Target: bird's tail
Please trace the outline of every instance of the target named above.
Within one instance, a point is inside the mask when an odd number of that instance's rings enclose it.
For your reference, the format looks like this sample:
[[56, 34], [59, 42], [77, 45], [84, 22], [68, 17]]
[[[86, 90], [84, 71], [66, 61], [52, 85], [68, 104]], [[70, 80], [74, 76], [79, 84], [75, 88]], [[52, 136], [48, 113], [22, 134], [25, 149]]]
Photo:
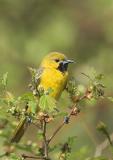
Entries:
[[26, 129], [27, 129], [27, 128], [29, 124], [28, 119], [27, 121], [28, 117], [25, 117], [21, 119], [16, 129], [15, 130], [11, 139], [10, 142], [12, 143], [16, 142], [14, 143], [18, 143], [24, 134]]

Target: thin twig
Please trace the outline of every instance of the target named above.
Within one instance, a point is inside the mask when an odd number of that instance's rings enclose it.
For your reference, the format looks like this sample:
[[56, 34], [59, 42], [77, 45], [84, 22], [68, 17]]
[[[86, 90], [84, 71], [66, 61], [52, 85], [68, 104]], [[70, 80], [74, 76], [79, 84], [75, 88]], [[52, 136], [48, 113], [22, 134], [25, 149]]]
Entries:
[[53, 133], [51, 137], [49, 138], [48, 143], [48, 145], [51, 141], [59, 131], [64, 125], [66, 123], [63, 121], [60, 125], [59, 127], [58, 125], [58, 127]]
[[[49, 144], [55, 136], [60, 130], [61, 128], [62, 130], [62, 127], [66, 124], [67, 124], [64, 119], [63, 121], [53, 133], [51, 137], [49, 138], [48, 143]], [[78, 115], [79, 111], [76, 107], [77, 106], [75, 106], [68, 115], [67, 117], [68, 121], [70, 120], [71, 116], [72, 116], [74, 111], [76, 110], [76, 117]]]
[[[74, 103], [73, 107], [67, 117], [68, 121], [68, 123], [70, 119], [72, 115], [73, 115], [77, 116], [80, 111], [79, 110], [77, 107], [78, 102], [79, 102], [85, 98], [86, 98], [86, 95], [83, 95], [83, 96], [79, 98], [75, 104]], [[48, 140], [48, 145], [56, 135], [62, 128], [65, 124], [67, 124], [64, 119], [63, 121], [53, 133], [51, 137], [50, 135], [50, 138]]]
[[48, 159], [48, 145], [46, 135], [46, 128], [47, 124], [44, 118], [43, 123], [43, 133], [44, 147], [44, 155], [45, 159]]
[[23, 154], [22, 153], [22, 158], [27, 159], [25, 158], [34, 159], [44, 160], [46, 158], [39, 156], [30, 156]]

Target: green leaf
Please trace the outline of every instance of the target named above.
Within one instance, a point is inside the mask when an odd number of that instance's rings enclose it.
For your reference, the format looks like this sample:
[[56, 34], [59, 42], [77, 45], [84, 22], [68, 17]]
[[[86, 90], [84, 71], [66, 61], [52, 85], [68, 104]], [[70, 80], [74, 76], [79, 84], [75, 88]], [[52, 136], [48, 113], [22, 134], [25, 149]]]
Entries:
[[32, 113], [36, 113], [37, 107], [37, 103], [34, 101], [30, 101], [29, 100], [28, 105], [30, 108]]
[[6, 88], [8, 80], [8, 72], [4, 73], [6, 74], [3, 74], [1, 82], [4, 87], [5, 88]]
[[88, 146], [84, 146], [82, 147], [77, 151], [76, 151], [74, 155], [75, 155], [75, 159], [77, 159], [79, 156], [79, 160], [84, 160], [86, 156], [87, 157], [88, 156], [90, 152], [90, 148]]
[[43, 140], [43, 131], [42, 130], [38, 130], [37, 138], [40, 140]]
[[72, 145], [75, 141], [75, 139], [78, 137], [76, 136], [71, 136], [73, 137], [69, 137], [68, 139], [68, 143], [71, 147]]
[[113, 101], [113, 97], [107, 97], [109, 101], [110, 100], [112, 103]]
[[106, 124], [104, 122], [100, 121], [97, 126], [97, 130], [100, 131], [106, 130], [107, 128]]
[[10, 156], [9, 160], [23, 160], [15, 154], [16, 153], [11, 153]]
[[66, 88], [68, 92], [70, 95], [71, 96], [77, 95], [78, 91], [76, 84], [76, 81], [73, 76], [68, 82]]
[[47, 91], [49, 95], [50, 94], [54, 91], [53, 90], [50, 86]]
[[42, 110], [43, 111], [50, 112], [54, 111], [54, 110], [56, 107], [56, 100], [50, 96], [48, 95], [42, 95], [40, 98], [39, 102], [39, 106]]
[[97, 74], [95, 77], [95, 79], [100, 80], [101, 80], [105, 77], [104, 76], [103, 74]]
[[24, 94], [20, 97], [17, 97], [21, 100], [26, 101], [34, 101], [34, 95], [30, 92]]

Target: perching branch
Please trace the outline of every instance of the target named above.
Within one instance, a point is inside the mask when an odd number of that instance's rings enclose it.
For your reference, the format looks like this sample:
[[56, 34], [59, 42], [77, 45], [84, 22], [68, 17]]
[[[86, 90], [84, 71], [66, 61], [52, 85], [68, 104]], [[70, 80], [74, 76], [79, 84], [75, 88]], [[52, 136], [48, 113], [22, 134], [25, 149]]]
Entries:
[[72, 116], [76, 116], [78, 115], [80, 111], [77, 107], [78, 103], [85, 98], [86, 98], [86, 95], [85, 95], [81, 97], [79, 97], [79, 98], [75, 104], [73, 105], [71, 110], [68, 115], [68, 116], [65, 117], [63, 121], [53, 133], [47, 141], [46, 133], [47, 129], [46, 131], [47, 123], [45, 119], [47, 117], [44, 117], [42, 125], [44, 126], [42, 126], [43, 134], [43, 145], [44, 143], [42, 150], [43, 148], [44, 156], [40, 157], [29, 156], [25, 155], [22, 157], [26, 158], [30, 158], [37, 159], [35, 158], [43, 160], [48, 160], [49, 156], [48, 158], [48, 147], [50, 143], [57, 134], [63, 127], [65, 124], [68, 124], [71, 117]]
[[68, 117], [67, 115], [63, 121], [53, 133], [49, 139], [48, 140], [48, 145], [56, 135], [62, 128], [65, 124], [68, 124], [71, 117], [71, 116], [75, 115], [73, 116], [77, 116], [80, 111], [77, 107], [78, 102], [79, 102], [85, 98], [86, 98], [86, 95], [85, 95], [81, 97], [77, 100], [77, 101], [73, 106], [73, 107], [68, 115]]
[[45, 159], [48, 159], [48, 145], [46, 135], [46, 131], [47, 121], [46, 123], [45, 119], [44, 117], [43, 124], [43, 134], [44, 148], [44, 155]]
[[71, 111], [67, 117], [65, 117], [65, 118], [61, 124], [60, 123], [60, 127], [59, 125], [58, 127], [53, 133], [51, 137], [49, 138], [48, 143], [49, 144], [56, 135], [62, 128], [65, 124], [68, 124], [71, 117], [71, 114], [72, 116], [76, 109], [76, 116], [77, 116], [79, 112], [78, 108], [74, 107]]

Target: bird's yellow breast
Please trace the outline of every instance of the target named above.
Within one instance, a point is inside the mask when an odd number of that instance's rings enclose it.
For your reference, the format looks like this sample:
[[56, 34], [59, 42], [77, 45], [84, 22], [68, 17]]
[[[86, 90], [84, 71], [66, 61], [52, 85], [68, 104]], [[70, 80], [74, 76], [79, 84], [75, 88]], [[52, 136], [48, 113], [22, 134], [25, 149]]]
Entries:
[[41, 74], [40, 85], [38, 86], [41, 86], [45, 89], [43, 90], [48, 90], [50, 88], [52, 89], [51, 96], [55, 98], [56, 99], [58, 99], [60, 96], [66, 85], [68, 76], [68, 72], [63, 73], [58, 70], [50, 68], [45, 68], [43, 71], [42, 76]]

